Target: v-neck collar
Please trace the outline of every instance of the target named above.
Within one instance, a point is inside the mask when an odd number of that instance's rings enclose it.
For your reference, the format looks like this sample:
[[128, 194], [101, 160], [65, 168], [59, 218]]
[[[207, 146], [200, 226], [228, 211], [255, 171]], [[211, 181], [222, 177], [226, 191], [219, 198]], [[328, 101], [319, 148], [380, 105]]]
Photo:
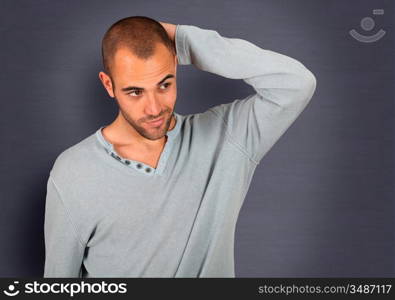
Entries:
[[100, 143], [103, 145], [108, 155], [115, 159], [121, 163], [126, 167], [138, 172], [144, 175], [151, 176], [156, 174], [158, 175], [162, 174], [172, 149], [174, 145], [175, 138], [176, 138], [181, 126], [181, 116], [173, 111], [176, 121], [174, 128], [166, 133], [167, 137], [164, 147], [160, 155], [157, 167], [155, 168], [144, 163], [140, 161], [130, 159], [122, 157], [114, 148], [113, 144], [106, 140], [102, 133], [102, 129], [108, 125], [102, 126], [97, 130], [95, 134]]

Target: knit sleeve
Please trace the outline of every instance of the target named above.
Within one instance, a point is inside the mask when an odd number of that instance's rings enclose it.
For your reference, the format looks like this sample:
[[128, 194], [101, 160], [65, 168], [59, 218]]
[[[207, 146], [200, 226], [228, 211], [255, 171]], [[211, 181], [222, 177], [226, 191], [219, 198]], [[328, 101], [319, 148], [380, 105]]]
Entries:
[[212, 107], [208, 110], [215, 114], [226, 128], [230, 141], [255, 163], [259, 163], [263, 157], [303, 111], [310, 100], [316, 88], [316, 79], [312, 72], [305, 67], [302, 63], [288, 56], [269, 50], [261, 48], [243, 39], [223, 37], [217, 31], [204, 29], [191, 25], [177, 25], [175, 37], [178, 61], [182, 65], [192, 64], [201, 70], [206, 71], [231, 79], [241, 79], [254, 88], [255, 93], [240, 99], [234, 99], [228, 103]]
[[81, 268], [85, 247], [79, 238], [77, 229], [72, 222], [71, 218], [64, 204], [59, 191], [53, 179], [50, 176], [47, 183], [47, 189], [45, 209], [44, 234], [45, 240], [45, 255], [44, 278], [49, 277], [81, 277]]

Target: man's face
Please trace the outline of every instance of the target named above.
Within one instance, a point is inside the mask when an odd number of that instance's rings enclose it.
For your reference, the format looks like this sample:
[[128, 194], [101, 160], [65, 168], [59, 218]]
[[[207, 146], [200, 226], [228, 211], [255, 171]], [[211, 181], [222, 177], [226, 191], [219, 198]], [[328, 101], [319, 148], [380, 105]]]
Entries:
[[[177, 94], [176, 79], [177, 59], [163, 44], [157, 44], [154, 55], [147, 60], [142, 60], [133, 55], [130, 51], [124, 48], [118, 49], [114, 57], [111, 70], [114, 87], [108, 75], [103, 72], [99, 72], [99, 76], [110, 96], [116, 99], [123, 119], [139, 134], [143, 137], [150, 140], [154, 140], [162, 138], [166, 133], [170, 125]], [[159, 124], [153, 124], [148, 122], [163, 118], [163, 122]]]

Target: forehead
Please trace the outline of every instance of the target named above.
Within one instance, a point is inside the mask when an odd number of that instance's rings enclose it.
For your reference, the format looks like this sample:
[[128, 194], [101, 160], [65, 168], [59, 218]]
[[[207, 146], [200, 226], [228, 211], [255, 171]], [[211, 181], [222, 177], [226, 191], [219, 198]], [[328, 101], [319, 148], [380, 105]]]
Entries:
[[156, 84], [155, 80], [162, 76], [172, 72], [174, 72], [174, 56], [163, 44], [157, 44], [153, 55], [149, 58], [145, 60], [137, 57], [129, 50], [125, 48], [118, 49], [114, 56], [112, 72], [118, 84], [122, 85], [132, 83], [150, 84], [152, 81]]

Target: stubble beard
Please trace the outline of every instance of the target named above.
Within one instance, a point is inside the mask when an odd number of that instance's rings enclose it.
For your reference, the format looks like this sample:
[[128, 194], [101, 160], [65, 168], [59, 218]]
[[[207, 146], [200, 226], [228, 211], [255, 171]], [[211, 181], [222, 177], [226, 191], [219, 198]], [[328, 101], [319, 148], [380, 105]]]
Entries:
[[[149, 127], [151, 128], [144, 127], [139, 125], [130, 118], [129, 117], [121, 108], [119, 108], [122, 114], [124, 119], [128, 122], [128, 124], [132, 127], [142, 136], [147, 139], [152, 140], [156, 140], [161, 138], [166, 135], [167, 132], [171, 124], [171, 121], [173, 117], [173, 111], [170, 115], [161, 126], [156, 128], [154, 127]], [[142, 122], [147, 126], [149, 126], [147, 122]], [[163, 117], [167, 117], [165, 116], [169, 114], [168, 113], [161, 116]]]

